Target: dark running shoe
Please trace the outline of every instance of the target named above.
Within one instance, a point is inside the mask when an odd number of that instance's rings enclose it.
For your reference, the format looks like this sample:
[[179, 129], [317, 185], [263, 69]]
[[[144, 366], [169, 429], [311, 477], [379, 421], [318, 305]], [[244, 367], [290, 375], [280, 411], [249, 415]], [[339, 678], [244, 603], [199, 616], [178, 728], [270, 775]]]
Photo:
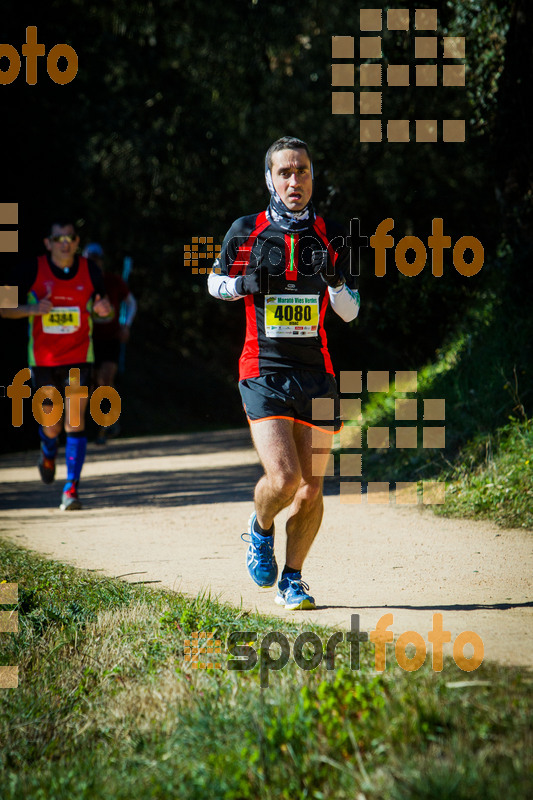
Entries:
[[41, 450], [38, 466], [42, 482], [46, 484], [52, 484], [55, 478], [55, 471], [56, 469], [55, 458], [47, 458]]

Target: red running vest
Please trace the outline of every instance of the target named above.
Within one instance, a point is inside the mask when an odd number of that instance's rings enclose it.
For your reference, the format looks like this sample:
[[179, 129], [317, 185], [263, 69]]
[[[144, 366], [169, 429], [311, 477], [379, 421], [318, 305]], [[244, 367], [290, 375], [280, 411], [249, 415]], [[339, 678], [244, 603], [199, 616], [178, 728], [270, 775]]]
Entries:
[[46, 255], [38, 256], [38, 266], [36, 278], [28, 293], [28, 304], [35, 304], [50, 292], [53, 307], [49, 314], [29, 316], [29, 335], [28, 352], [29, 366], [60, 366], [94, 361], [91, 312], [93, 303], [92, 296], [95, 290], [90, 275], [87, 259], [80, 257], [77, 273], [72, 278], [58, 279], [53, 274]]

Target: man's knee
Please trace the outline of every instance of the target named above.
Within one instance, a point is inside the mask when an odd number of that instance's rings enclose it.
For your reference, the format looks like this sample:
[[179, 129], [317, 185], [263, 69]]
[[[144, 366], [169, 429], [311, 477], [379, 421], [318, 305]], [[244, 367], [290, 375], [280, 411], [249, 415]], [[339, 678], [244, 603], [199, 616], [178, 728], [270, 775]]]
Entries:
[[268, 480], [272, 489], [276, 496], [287, 501], [291, 501], [300, 486], [301, 476], [299, 473], [288, 471], [277, 471], [268, 475]]
[[49, 438], [55, 438], [60, 435], [63, 425], [62, 420], [52, 426], [42, 426], [43, 434]]
[[316, 503], [322, 496], [323, 479], [316, 477], [318, 478], [302, 479], [302, 480], [298, 489], [298, 495], [301, 500], [308, 503]]
[[65, 432], [69, 434], [72, 433], [81, 433], [85, 431], [85, 423], [83, 419], [80, 423], [80, 425], [76, 427], [72, 426], [67, 423], [65, 423]]

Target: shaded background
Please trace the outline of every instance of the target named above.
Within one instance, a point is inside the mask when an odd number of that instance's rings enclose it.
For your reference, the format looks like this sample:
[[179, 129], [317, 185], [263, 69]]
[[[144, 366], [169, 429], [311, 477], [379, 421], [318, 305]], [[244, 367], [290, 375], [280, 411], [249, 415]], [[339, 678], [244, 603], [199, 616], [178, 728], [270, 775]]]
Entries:
[[[293, 134], [309, 142], [315, 163], [315, 202], [319, 211], [344, 223], [358, 216], [362, 234], [371, 236], [382, 218], [393, 217], [395, 243], [406, 234], [428, 241], [433, 217], [441, 217], [452, 244], [463, 235], [476, 236], [485, 246], [485, 265], [472, 279], [458, 275], [447, 250], [442, 279], [432, 277], [429, 262], [421, 275], [410, 279], [398, 273], [390, 250], [386, 277], [373, 276], [373, 251], [362, 251], [360, 318], [346, 326], [331, 313], [328, 328], [334, 364], [339, 369], [418, 369], [437, 359], [453, 339], [461, 339], [461, 359], [471, 359], [453, 395], [445, 395], [457, 411], [449, 446], [452, 452], [476, 432], [502, 425], [511, 414], [531, 415], [531, 259], [532, 173], [530, 132], [526, 125], [532, 77], [532, 7], [526, 2], [371, 3], [373, 8], [437, 7], [439, 19], [438, 35], [466, 36], [467, 88], [383, 88], [384, 118], [466, 119], [466, 143], [359, 143], [359, 117], [331, 115], [331, 35], [351, 35], [359, 37], [359, 8], [370, 3], [313, 1], [293, 8], [277, 2], [181, 2], [158, 0], [151, 2], [56, 0], [45, 5], [5, 3], [0, 39], [21, 50], [27, 25], [35, 25], [47, 51], [56, 43], [69, 43], [79, 54], [79, 73], [69, 85], [59, 86], [47, 76], [44, 58], [39, 59], [37, 85], [26, 85], [24, 69], [11, 85], [0, 86], [2, 174], [2, 202], [19, 202], [19, 256], [1, 255], [2, 281], [20, 259], [40, 253], [49, 220], [60, 213], [77, 219], [82, 242], [99, 240], [106, 250], [108, 266], [120, 271], [125, 254], [134, 259], [131, 287], [140, 304], [127, 354], [127, 370], [117, 384], [123, 400], [123, 434], [172, 432], [245, 423], [236, 386], [237, 362], [244, 336], [244, 313], [240, 305], [217, 302], [207, 295], [205, 276], [193, 276], [183, 263], [183, 247], [195, 236], [213, 236], [218, 243], [235, 217], [264, 209], [268, 199], [262, 168], [266, 147], [280, 135]], [[0, 386], [26, 365], [25, 321], [0, 320], [1, 361]], [[10, 400], [0, 396], [2, 450], [37, 446], [28, 400], [23, 428], [10, 427]], [[384, 63], [414, 63], [411, 32], [384, 32]]]

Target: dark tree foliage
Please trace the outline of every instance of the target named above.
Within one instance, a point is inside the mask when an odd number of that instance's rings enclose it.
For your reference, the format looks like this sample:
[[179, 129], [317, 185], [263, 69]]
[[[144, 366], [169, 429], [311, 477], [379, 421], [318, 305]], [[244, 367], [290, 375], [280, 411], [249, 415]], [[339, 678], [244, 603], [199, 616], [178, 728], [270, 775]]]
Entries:
[[[378, 369], [414, 368], [429, 360], [472, 303], [487, 290], [504, 227], [508, 238], [531, 236], [531, 154], [525, 122], [526, 103], [521, 94], [531, 76], [531, 10], [527, 2], [435, 2], [439, 15], [438, 35], [467, 36], [467, 88], [382, 87], [385, 116], [394, 119], [467, 119], [466, 143], [359, 143], [359, 116], [331, 115], [331, 36], [355, 35], [357, 61], [359, 9], [368, 3], [313, 1], [295, 6], [264, 0], [238, 0], [228, 3], [199, 0], [154, 0], [150, 2], [54, 0], [45, 4], [5, 3], [2, 39], [21, 49], [26, 26], [34, 24], [48, 51], [55, 43], [68, 42], [79, 54], [79, 74], [68, 86], [58, 86], [47, 77], [44, 58], [40, 60], [38, 84], [28, 87], [22, 73], [12, 85], [0, 86], [2, 115], [3, 199], [20, 202], [20, 256], [40, 252], [44, 225], [51, 215], [66, 210], [80, 222], [83, 241], [100, 240], [117, 269], [125, 253], [134, 257], [133, 289], [140, 303], [127, 380], [130, 394], [170, 410], [146, 376], [168, 365], [175, 406], [200, 412], [199, 423], [221, 421], [204, 411], [216, 394], [230, 397], [243, 335], [242, 310], [207, 297], [204, 276], [194, 276], [183, 266], [183, 247], [194, 236], [213, 236], [218, 243], [235, 217], [263, 209], [268, 199], [263, 177], [263, 155], [273, 139], [288, 133], [303, 137], [311, 146], [316, 170], [315, 201], [321, 211], [346, 224], [359, 217], [363, 235], [371, 236], [382, 218], [393, 217], [395, 242], [407, 234], [428, 240], [433, 217], [441, 217], [453, 243], [463, 235], [475, 235], [485, 246], [485, 267], [474, 279], [458, 275], [447, 250], [444, 278], [433, 278], [429, 264], [416, 279], [400, 275], [390, 251], [386, 277], [375, 278], [372, 250], [363, 251], [360, 285], [363, 303], [360, 319], [348, 327], [330, 318], [331, 340], [337, 368]], [[383, 32], [384, 63], [408, 63], [414, 76], [413, 25], [410, 32]], [[2, 335], [16, 331], [20, 341], [8, 360], [7, 379], [24, 364], [22, 323], [3, 322]], [[182, 392], [178, 374], [192, 376], [187, 392]], [[165, 426], [180, 429], [180, 413]], [[404, 3], [413, 10], [428, 3]], [[139, 429], [150, 430], [151, 423], [145, 419]], [[14, 259], [3, 257], [6, 269]], [[159, 418], [151, 427], [165, 427]]]

